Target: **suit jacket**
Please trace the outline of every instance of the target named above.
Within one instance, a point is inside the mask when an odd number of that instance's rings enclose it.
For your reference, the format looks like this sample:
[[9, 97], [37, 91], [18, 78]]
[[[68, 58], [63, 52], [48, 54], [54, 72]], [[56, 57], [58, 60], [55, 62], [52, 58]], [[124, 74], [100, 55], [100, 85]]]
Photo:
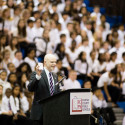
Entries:
[[[32, 73], [30, 78], [30, 82], [28, 86], [28, 90], [32, 92], [34, 92], [34, 98], [31, 110], [30, 118], [33, 120], [40, 120], [40, 119], [42, 116], [42, 106], [43, 105], [39, 104], [39, 100], [42, 100], [50, 96], [51, 96], [50, 93], [49, 83], [47, 77], [46, 72], [45, 74], [45, 70], [43, 70], [41, 74], [41, 79], [39, 80], [36, 79], [36, 72], [34, 72]], [[56, 82], [57, 84], [58, 79], [56, 74], [53, 73], [54, 84], [54, 86]], [[59, 86], [55, 86], [54, 93], [54, 94], [58, 92], [59, 92]]]

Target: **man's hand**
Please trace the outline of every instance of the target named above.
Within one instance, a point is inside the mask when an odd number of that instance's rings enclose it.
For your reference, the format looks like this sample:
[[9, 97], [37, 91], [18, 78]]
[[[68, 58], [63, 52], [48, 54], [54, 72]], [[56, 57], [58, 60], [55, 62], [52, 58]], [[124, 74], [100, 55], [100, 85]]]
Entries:
[[36, 68], [36, 72], [38, 76], [40, 76], [42, 72], [43, 71], [38, 68], [41, 66], [37, 65]]

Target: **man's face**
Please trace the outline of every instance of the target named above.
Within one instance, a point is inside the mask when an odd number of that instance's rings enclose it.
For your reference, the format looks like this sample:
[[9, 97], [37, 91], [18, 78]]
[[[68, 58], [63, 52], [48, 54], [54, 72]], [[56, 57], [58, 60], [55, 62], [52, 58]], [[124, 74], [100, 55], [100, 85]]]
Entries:
[[6, 92], [6, 96], [9, 98], [11, 96], [12, 92], [10, 89], [7, 89]]
[[77, 79], [77, 74], [74, 70], [74, 72], [72, 72], [69, 74], [69, 78], [73, 81]]
[[16, 54], [16, 57], [18, 60], [22, 60], [22, 53], [20, 52]]
[[45, 61], [45, 66], [50, 72], [53, 71], [56, 65], [56, 58], [55, 57], [51, 57], [46, 60]]
[[2, 72], [0, 75], [0, 77], [3, 81], [6, 80], [7, 74], [6, 72]]
[[11, 72], [15, 72], [16, 70], [15, 65], [12, 63], [11, 63], [8, 68], [10, 71]]

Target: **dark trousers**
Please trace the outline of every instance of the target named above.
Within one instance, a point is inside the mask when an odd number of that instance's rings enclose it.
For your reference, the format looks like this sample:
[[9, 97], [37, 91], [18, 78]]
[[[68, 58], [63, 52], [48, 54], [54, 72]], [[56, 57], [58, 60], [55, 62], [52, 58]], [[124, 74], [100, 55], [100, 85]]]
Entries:
[[43, 121], [41, 120], [34, 120], [32, 125], [43, 125]]
[[108, 107], [106, 108], [104, 108], [100, 109], [100, 113], [105, 119], [107, 123], [108, 124], [109, 124], [113, 123], [116, 119], [115, 115], [112, 109], [113, 108]]
[[121, 94], [121, 90], [119, 88], [109, 85], [108, 88], [109, 93], [113, 102], [116, 103], [118, 101], [119, 101]]
[[0, 125], [13, 125], [13, 116], [5, 115], [0, 115]]
[[15, 124], [13, 125], [33, 125], [33, 121], [30, 119], [21, 115], [18, 115], [18, 119], [16, 121], [15, 119], [13, 123]]
[[98, 122], [99, 123], [95, 124], [94, 119], [91, 118], [90, 121], [91, 119], [91, 125], [103, 125], [101, 124], [108, 125], [113, 125], [113, 123], [116, 119], [115, 115], [112, 109], [113, 108], [108, 107], [106, 108], [100, 108], [94, 109], [93, 117], [94, 116], [97, 118]]

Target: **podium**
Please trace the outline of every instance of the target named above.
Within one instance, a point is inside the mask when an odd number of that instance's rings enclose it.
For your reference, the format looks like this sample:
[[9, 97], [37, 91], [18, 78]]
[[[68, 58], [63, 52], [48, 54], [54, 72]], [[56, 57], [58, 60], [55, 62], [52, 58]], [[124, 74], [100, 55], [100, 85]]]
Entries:
[[67, 90], [54, 95], [39, 102], [40, 103], [42, 104], [43, 110], [43, 125], [82, 125], [82, 124], [86, 125], [90, 125], [90, 121], [91, 105], [91, 94], [90, 89], [69, 89], [71, 90]]

